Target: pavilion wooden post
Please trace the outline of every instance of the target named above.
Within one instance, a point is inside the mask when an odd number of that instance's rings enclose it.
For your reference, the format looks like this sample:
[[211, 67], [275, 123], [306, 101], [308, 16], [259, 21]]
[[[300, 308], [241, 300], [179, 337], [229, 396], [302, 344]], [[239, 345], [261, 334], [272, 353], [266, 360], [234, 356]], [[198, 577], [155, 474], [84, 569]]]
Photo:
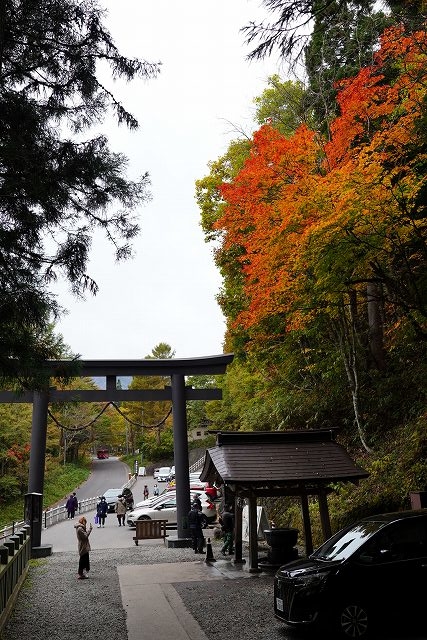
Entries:
[[244, 500], [237, 495], [236, 494], [234, 509], [235, 519], [235, 523], [234, 558], [234, 563], [238, 564], [242, 564], [246, 561], [243, 560], [242, 537], [242, 523], [243, 519], [242, 516]]
[[257, 503], [256, 496], [252, 495], [248, 499], [248, 508], [249, 530], [249, 572], [259, 572], [258, 559], [258, 539], [257, 516]]
[[305, 543], [305, 551], [307, 556], [311, 554], [313, 550], [312, 534], [311, 530], [309, 509], [308, 502], [308, 498], [306, 493], [301, 493], [301, 506], [303, 518], [304, 533]]
[[331, 526], [327, 501], [327, 495], [328, 491], [325, 489], [320, 491], [318, 496], [319, 508], [322, 529], [324, 540], [328, 539], [332, 535]]

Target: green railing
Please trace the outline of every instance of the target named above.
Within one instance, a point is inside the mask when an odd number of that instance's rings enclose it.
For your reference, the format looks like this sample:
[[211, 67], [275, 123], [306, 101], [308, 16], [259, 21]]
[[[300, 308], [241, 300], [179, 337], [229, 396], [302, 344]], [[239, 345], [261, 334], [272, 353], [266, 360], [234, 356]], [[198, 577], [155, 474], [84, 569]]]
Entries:
[[14, 603], [27, 573], [31, 556], [30, 525], [24, 525], [21, 529], [17, 530], [15, 534], [11, 536], [0, 545], [0, 634], [13, 608]]

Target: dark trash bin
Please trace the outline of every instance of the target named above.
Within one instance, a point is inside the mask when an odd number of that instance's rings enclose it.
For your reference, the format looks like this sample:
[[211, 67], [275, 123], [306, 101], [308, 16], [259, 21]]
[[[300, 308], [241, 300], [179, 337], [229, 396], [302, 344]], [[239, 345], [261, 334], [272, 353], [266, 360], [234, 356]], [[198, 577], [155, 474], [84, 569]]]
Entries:
[[268, 552], [268, 561], [273, 564], [283, 564], [298, 557], [298, 551], [295, 547], [298, 538], [299, 530], [295, 528], [275, 528], [273, 529], [264, 530], [264, 534], [266, 541], [270, 548]]

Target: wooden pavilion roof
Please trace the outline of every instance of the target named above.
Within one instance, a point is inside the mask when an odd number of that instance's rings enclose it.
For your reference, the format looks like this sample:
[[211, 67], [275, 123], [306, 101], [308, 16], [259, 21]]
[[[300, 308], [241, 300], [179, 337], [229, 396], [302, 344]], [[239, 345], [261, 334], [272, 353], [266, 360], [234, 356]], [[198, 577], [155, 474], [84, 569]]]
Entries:
[[207, 450], [203, 469], [200, 476], [202, 481], [221, 482], [241, 490], [245, 487], [260, 495], [289, 495], [301, 492], [314, 493], [332, 483], [341, 481], [357, 483], [361, 479], [368, 477], [369, 473], [354, 463], [344, 447], [335, 441], [336, 430], [316, 430], [273, 432], [217, 432], [216, 446]]

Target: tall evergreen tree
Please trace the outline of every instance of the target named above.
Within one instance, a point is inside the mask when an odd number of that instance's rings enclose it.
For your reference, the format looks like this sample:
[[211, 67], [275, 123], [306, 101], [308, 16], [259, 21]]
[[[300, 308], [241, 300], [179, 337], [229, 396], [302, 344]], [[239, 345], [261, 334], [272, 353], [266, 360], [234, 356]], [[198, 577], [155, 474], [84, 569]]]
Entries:
[[[374, 3], [370, 0], [358, 0], [354, 2], [343, 0], [261, 0], [270, 16], [261, 22], [252, 21], [241, 29], [246, 37], [246, 42], [255, 46], [248, 56], [251, 59], [262, 59], [271, 55], [273, 51], [277, 51], [280, 57], [289, 61], [299, 59], [303, 53], [312, 33], [320, 27], [332, 26], [340, 22], [345, 13], [370, 16]], [[392, 21], [404, 21], [414, 26], [423, 20], [424, 4], [419, 0], [415, 2], [406, 2], [402, 0], [387, 0], [384, 4], [387, 13]], [[339, 46], [339, 42], [331, 40], [331, 46]]]
[[130, 242], [139, 231], [132, 209], [147, 199], [148, 174], [135, 181], [125, 178], [126, 159], [121, 153], [112, 153], [104, 136], [84, 136], [88, 128], [101, 122], [107, 110], [112, 109], [119, 122], [135, 129], [139, 124], [98, 78], [98, 62], [109, 65], [112, 75], [130, 80], [136, 77], [154, 78], [159, 70], [159, 65], [125, 57], [118, 51], [110, 34], [103, 25], [103, 13], [96, 0], [1, 0], [0, 5], [0, 244], [0, 375], [11, 374], [11, 360], [17, 358], [32, 371], [36, 363], [52, 355], [51, 344], [39, 339], [45, 327], [61, 310], [48, 285], [61, 275], [66, 276], [75, 294], [96, 293], [97, 285], [86, 270], [94, 229], [102, 229], [113, 245], [117, 260], [130, 255]]
[[[263, 4], [272, 20], [267, 19], [257, 23], [252, 21], [249, 25], [243, 27], [242, 31], [246, 36], [246, 42], [255, 46], [249, 55], [249, 59], [260, 59], [270, 56], [275, 49], [283, 59], [291, 60], [300, 57], [304, 50], [311, 32], [311, 24], [314, 19], [324, 15], [329, 15], [329, 20], [334, 20], [334, 10], [344, 5], [346, 1], [332, 3], [327, 0], [263, 0]], [[361, 0], [366, 6], [370, 6], [370, 0]]]
[[316, 6], [322, 4], [321, 0], [314, 2], [315, 10], [315, 17], [310, 41], [305, 49], [305, 66], [308, 78], [310, 102], [320, 127], [326, 134], [328, 125], [337, 113], [336, 96], [337, 91], [336, 83], [345, 78], [354, 77], [362, 67], [372, 64], [373, 54], [381, 33], [390, 20], [385, 14], [376, 10], [373, 3], [365, 2], [344, 3], [337, 0], [333, 0], [321, 10], [317, 11]]

